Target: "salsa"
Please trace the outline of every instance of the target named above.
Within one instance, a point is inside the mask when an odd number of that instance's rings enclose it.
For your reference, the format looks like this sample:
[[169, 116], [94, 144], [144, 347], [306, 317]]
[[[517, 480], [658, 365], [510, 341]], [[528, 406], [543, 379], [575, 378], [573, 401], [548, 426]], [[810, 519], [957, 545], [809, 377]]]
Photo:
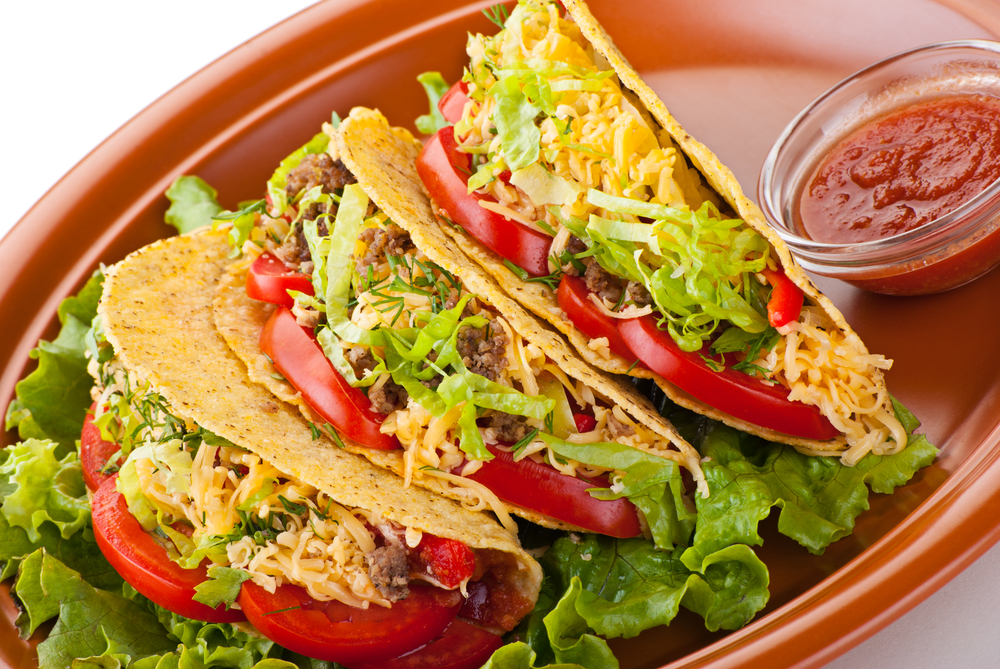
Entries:
[[857, 243], [887, 238], [917, 228], [954, 210], [983, 191], [1000, 176], [1000, 99], [978, 95], [963, 95], [930, 100], [910, 105], [867, 122], [838, 143], [810, 176], [799, 202], [800, 221], [805, 233], [815, 241], [834, 243]]

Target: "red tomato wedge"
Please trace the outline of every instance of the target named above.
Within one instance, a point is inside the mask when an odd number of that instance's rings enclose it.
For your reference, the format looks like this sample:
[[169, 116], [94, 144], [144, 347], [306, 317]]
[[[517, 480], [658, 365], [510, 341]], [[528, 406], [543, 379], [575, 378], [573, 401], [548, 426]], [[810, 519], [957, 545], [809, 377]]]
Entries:
[[788, 390], [782, 386], [766, 384], [757, 379], [729, 368], [719, 372], [711, 370], [700, 356], [707, 355], [707, 347], [700, 352], [687, 352], [680, 350], [667, 331], [658, 329], [654, 315], [620, 321], [618, 327], [625, 342], [648, 367], [693, 396], [739, 419], [789, 435], [820, 440], [829, 440], [841, 434], [816, 407], [788, 399]]
[[294, 304], [294, 299], [288, 294], [287, 290], [293, 290], [312, 295], [314, 291], [310, 275], [288, 269], [283, 262], [273, 255], [265, 252], [255, 260], [248, 272], [246, 283], [246, 294], [252, 299], [279, 305], [290, 309]]
[[476, 669], [484, 665], [493, 653], [504, 644], [501, 637], [460, 620], [456, 619], [445, 630], [443, 634], [417, 650], [388, 661], [374, 663], [364, 662], [351, 664], [351, 669]]
[[417, 159], [416, 166], [419, 175], [437, 205], [445, 211], [452, 220], [493, 251], [537, 278], [550, 274], [547, 263], [552, 237], [480, 206], [480, 201], [491, 201], [491, 199], [476, 193], [468, 194], [467, 187], [470, 169], [469, 155], [459, 151], [452, 126], [444, 127], [430, 139]]
[[804, 301], [804, 292], [790, 280], [784, 272], [766, 269], [761, 272], [772, 287], [771, 296], [767, 305], [767, 309], [770, 323], [773, 327], [778, 328], [789, 323], [798, 321]]
[[[81, 434], [80, 456], [83, 478], [88, 489], [93, 492], [99, 489], [103, 482], [111, 478], [113, 474], [102, 472], [111, 457], [120, 450], [118, 444], [102, 439], [100, 429], [93, 422], [97, 403], [91, 405], [86, 415]], [[119, 459], [118, 464], [122, 464], [123, 460]]]
[[185, 617], [210, 622], [240, 622], [246, 619], [243, 613], [235, 609], [226, 610], [223, 606], [214, 609], [193, 600], [195, 586], [209, 579], [204, 565], [194, 569], [185, 569], [170, 560], [166, 550], [147, 533], [129, 511], [124, 496], [115, 489], [117, 474], [103, 482], [92, 498], [93, 529], [96, 541], [107, 560], [122, 577], [139, 592], [157, 604]]
[[495, 459], [483, 463], [482, 467], [467, 477], [484, 485], [502, 499], [592, 532], [603, 534], [618, 538], [629, 538], [641, 535], [641, 528], [635, 506], [628, 499], [599, 500], [591, 496], [586, 490], [600, 487], [608, 488], [611, 484], [604, 478], [586, 480], [562, 474], [552, 467], [526, 459], [515, 461], [512, 453], [487, 445]]
[[574, 413], [573, 416], [577, 431], [582, 433], [591, 431], [596, 428], [597, 422], [593, 416], [581, 413]]
[[630, 362], [635, 360], [636, 356], [622, 338], [618, 330], [618, 320], [606, 315], [588, 298], [590, 292], [584, 279], [563, 274], [556, 295], [559, 306], [566, 313], [577, 329], [591, 339], [606, 337], [611, 351], [625, 358]]
[[447, 591], [418, 583], [411, 583], [409, 596], [388, 608], [371, 604], [368, 609], [352, 607], [337, 601], [319, 602], [309, 597], [304, 588], [287, 584], [279, 586], [272, 595], [252, 581], [245, 581], [238, 601], [248, 620], [263, 634], [283, 647], [316, 659], [349, 664], [360, 662], [376, 663], [398, 657], [420, 647], [441, 635], [460, 609], [463, 600], [459, 591]]
[[437, 106], [445, 120], [452, 124], [456, 123], [461, 119], [467, 99], [468, 85], [464, 82], [460, 80], [453, 85], [439, 100]]
[[362, 391], [349, 385], [328, 360], [312, 333], [299, 325], [291, 311], [280, 306], [271, 316], [260, 333], [259, 342], [260, 348], [271, 360], [280, 373], [301, 393], [308, 404], [343, 435], [367, 447], [385, 450], [401, 448], [395, 436], [384, 434], [379, 430], [384, 417], [371, 409], [371, 403]]
[[408, 556], [408, 565], [411, 571], [428, 574], [448, 588], [458, 587], [463, 581], [472, 577], [475, 571], [476, 562], [474, 553], [467, 545], [459, 541], [435, 536], [424, 533], [419, 543]]

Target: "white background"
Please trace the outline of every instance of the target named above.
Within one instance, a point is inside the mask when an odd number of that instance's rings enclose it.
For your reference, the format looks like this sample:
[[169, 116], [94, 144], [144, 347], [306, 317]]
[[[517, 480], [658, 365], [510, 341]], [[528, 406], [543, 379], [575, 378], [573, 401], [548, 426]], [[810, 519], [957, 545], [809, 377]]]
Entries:
[[[261, 31], [313, 3], [307, 0], [180, 0], [155, 4], [134, 0], [55, 1], [51, 0], [5, 1], [1, 13], [5, 35], [0, 41], [0, 82], [4, 94], [0, 109], [0, 234], [1, 238], [60, 177], [123, 123], [194, 72]], [[871, 639], [830, 664], [826, 669], [878, 668], [883, 669], [943, 668], [984, 669], [1000, 666], [1000, 546], [991, 551], [928, 600]]]

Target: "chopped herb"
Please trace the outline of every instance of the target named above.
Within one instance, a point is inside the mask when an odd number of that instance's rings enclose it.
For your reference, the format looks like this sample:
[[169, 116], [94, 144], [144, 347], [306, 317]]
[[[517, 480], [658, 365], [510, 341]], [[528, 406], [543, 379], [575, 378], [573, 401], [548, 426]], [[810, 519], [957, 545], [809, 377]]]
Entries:
[[724, 371], [724, 366], [717, 361], [707, 356], [701, 355], [699, 353], [699, 356], [712, 371], [716, 372], [720, 372]]
[[514, 453], [515, 459], [520, 456], [521, 451], [523, 451], [526, 446], [532, 442], [539, 432], [537, 428], [534, 429], [514, 445], [512, 451]]
[[324, 426], [336, 444], [340, 448], [344, 450], [345, 446], [339, 434], [332, 424], [331, 425], [328, 421]]
[[303, 516], [307, 514], [309, 510], [309, 507], [305, 505], [292, 502], [283, 496], [279, 494], [278, 499], [281, 503], [283, 507], [287, 512], [297, 516]]
[[263, 614], [264, 616], [268, 616], [289, 611], [302, 609], [304, 607], [301, 605], [297, 606], [289, 607], [288, 608], [271, 611]]
[[313, 441], [317, 440], [321, 435], [322, 433], [318, 427], [313, 423], [309, 421], [309, 425], [312, 436]]
[[528, 272], [514, 264], [509, 259], [504, 259], [504, 264], [510, 271], [516, 275], [523, 281], [527, 281], [529, 278]]

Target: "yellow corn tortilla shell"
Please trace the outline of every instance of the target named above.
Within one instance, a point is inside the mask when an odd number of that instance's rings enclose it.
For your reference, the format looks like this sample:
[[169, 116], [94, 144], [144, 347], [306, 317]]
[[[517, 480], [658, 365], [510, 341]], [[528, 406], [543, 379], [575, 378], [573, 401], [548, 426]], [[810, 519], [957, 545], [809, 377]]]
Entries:
[[[480, 268], [456, 249], [437, 226], [415, 171], [414, 161], [422, 146], [407, 130], [390, 127], [380, 112], [357, 107], [342, 123], [336, 137], [341, 158], [378, 207], [396, 223], [408, 231], [414, 244], [433, 261], [462, 280], [464, 287], [498, 310], [521, 336], [540, 347], [556, 365], [572, 378], [582, 380], [662, 438], [663, 450], [644, 448], [647, 452], [676, 459], [695, 472], [701, 472], [698, 463], [700, 456], [652, 406], [649, 400], [631, 386], [589, 367], [569, 348], [560, 336], [540, 323], [481, 272]], [[234, 263], [221, 283], [215, 305], [216, 325], [232, 349], [247, 365], [251, 379], [266, 386], [278, 397], [297, 406], [310, 421], [323, 422], [288, 382], [276, 377], [276, 369], [261, 352], [258, 343], [259, 333], [274, 307], [248, 298], [244, 289], [248, 262]], [[344, 440], [346, 449], [365, 456], [374, 463], [404, 477], [406, 467], [403, 450], [382, 451]], [[412, 482], [452, 499], [463, 500], [463, 489], [443, 479], [431, 476], [419, 476]], [[556, 529], [581, 529], [513, 504], [503, 503], [507, 510], [535, 523]]]
[[344, 506], [369, 510], [389, 520], [442, 537], [458, 540], [480, 552], [504, 554], [515, 563], [503, 571], [505, 583], [533, 602], [538, 598], [542, 569], [494, 519], [427, 491], [405, 486], [400, 478], [338, 447], [326, 437], [315, 438], [301, 415], [262, 386], [249, 380], [246, 369], [216, 329], [212, 305], [219, 281], [230, 262], [226, 232], [209, 232], [166, 239], [138, 250], [109, 270], [99, 309], [106, 335], [125, 367], [141, 382], [147, 381], [170, 403], [171, 411], [257, 454], [282, 471], [321, 490]]
[[[689, 135], [671, 115], [662, 101], [639, 77], [592, 14], [586, 4], [579, 0], [566, 0], [563, 4], [586, 38], [614, 69], [624, 87], [633, 92], [660, 126], [665, 129], [706, 181], [745, 222], [767, 239], [789, 278], [805, 292], [807, 304], [818, 305], [844, 333], [856, 340], [863, 355], [868, 355], [868, 350], [833, 303], [819, 291], [805, 272], [795, 261], [784, 243], [768, 224], [758, 207], [746, 197], [731, 171], [705, 146]], [[439, 220], [439, 227], [514, 298], [563, 334], [586, 361], [597, 368], [613, 373], [653, 379], [670, 399], [680, 405], [741, 430], [774, 441], [817, 451], [841, 451], [847, 441], [843, 436], [826, 442], [791, 436], [738, 419], [693, 397], [654, 372], [638, 366], [630, 370], [630, 361], [614, 354], [607, 360], [588, 347], [589, 338], [579, 331], [559, 306], [555, 294], [542, 284], [525, 282], [506, 267], [501, 257], [486, 247], [462, 229]], [[894, 414], [881, 370], [873, 369], [873, 381], [884, 392], [886, 412]]]

